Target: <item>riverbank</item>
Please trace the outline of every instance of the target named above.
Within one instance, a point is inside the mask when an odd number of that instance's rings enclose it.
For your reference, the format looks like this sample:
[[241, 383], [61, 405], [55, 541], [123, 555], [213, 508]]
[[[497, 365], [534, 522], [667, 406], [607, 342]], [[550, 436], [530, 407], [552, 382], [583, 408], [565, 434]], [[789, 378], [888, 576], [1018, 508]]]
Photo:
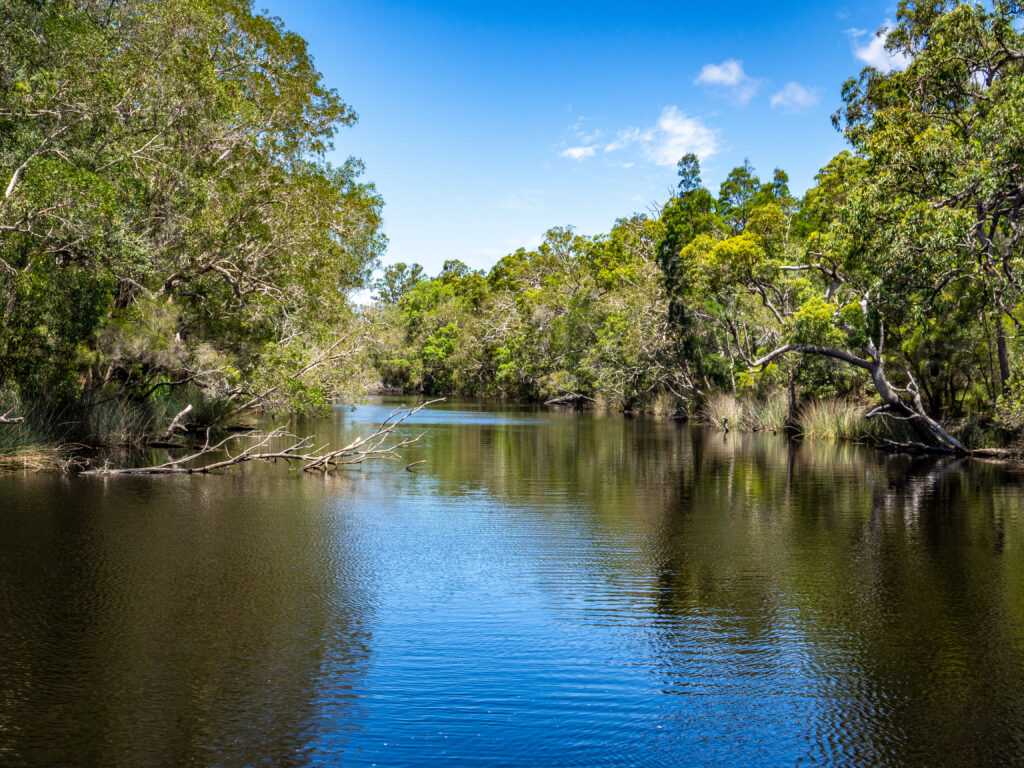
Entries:
[[[184, 451], [202, 445], [208, 433], [219, 439], [241, 429], [242, 414], [225, 402], [214, 402], [196, 390], [163, 401], [133, 402], [113, 400], [76, 408], [77, 418], [38, 408], [25, 411], [26, 415], [0, 423], [0, 471], [31, 472], [76, 472], [93, 469], [96, 459], [118, 453], [123, 460], [140, 458], [149, 450], [164, 449]], [[864, 445], [890, 453], [919, 453], [942, 452], [916, 441], [906, 421], [880, 417], [868, 418], [872, 405], [847, 398], [820, 399], [804, 403], [791, 410], [786, 396], [780, 392], [765, 398], [738, 397], [718, 392], [690, 413], [673, 398], [656, 398], [648, 408], [628, 412], [591, 399], [532, 404], [543, 409], [616, 412], [631, 416], [687, 421], [724, 432], [773, 432], [805, 440], [845, 442]], [[952, 433], [965, 444], [971, 457], [1020, 461], [1019, 438], [995, 424], [963, 419], [948, 425]], [[511, 406], [521, 401], [502, 399]]]
[[0, 470], [29, 471], [73, 471], [87, 466], [91, 457], [114, 452], [136, 452], [155, 447], [184, 447], [192, 441], [190, 436], [241, 428], [244, 415], [229, 398], [212, 396], [195, 387], [184, 387], [158, 397], [132, 398], [120, 397], [115, 394], [97, 394], [90, 399], [58, 405], [49, 403], [24, 403], [12, 391], [0, 392], [0, 414], [5, 415], [0, 425]]

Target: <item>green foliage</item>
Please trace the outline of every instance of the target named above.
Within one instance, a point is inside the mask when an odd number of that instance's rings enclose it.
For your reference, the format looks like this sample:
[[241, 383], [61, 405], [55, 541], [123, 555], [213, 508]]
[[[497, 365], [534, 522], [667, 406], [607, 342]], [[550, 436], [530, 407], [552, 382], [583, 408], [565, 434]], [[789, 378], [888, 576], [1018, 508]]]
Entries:
[[826, 346], [841, 346], [845, 340], [842, 331], [834, 324], [834, 315], [836, 311], [836, 307], [818, 296], [814, 296], [803, 303], [793, 314], [789, 327], [788, 339], [795, 342]]
[[908, 57], [905, 70], [867, 70], [844, 86], [844, 106], [835, 120], [852, 146], [827, 163], [802, 199], [794, 199], [783, 170], [764, 183], [748, 162], [730, 172], [714, 194], [703, 186], [698, 158], [687, 154], [677, 163], [678, 186], [657, 217], [620, 218], [608, 234], [586, 238], [568, 227], [550, 229], [537, 249], [518, 249], [483, 273], [453, 258], [431, 279], [415, 264], [389, 265], [375, 283], [376, 305], [356, 312], [347, 293], [367, 285], [383, 248], [380, 199], [355, 158], [333, 166], [325, 160], [337, 131], [356, 115], [320, 77], [302, 39], [243, 0], [191, 0], [59, 3], [7, 0], [0, 33], [0, 390], [12, 392], [22, 408], [65, 418], [89, 439], [116, 439], [158, 423], [187, 398], [199, 423], [213, 423], [246, 406], [316, 411], [365, 387], [369, 362], [384, 384], [424, 392], [567, 398], [632, 410], [704, 407], [710, 421], [730, 413], [747, 426], [777, 425], [784, 389], [806, 402], [842, 398], [804, 412], [808, 434], [861, 434], [848, 412], [888, 374], [908, 397], [911, 376], [929, 413], [937, 418], [970, 415], [982, 426], [996, 413], [1007, 428], [1024, 429], [1020, 326], [1024, 324], [1024, 55], [1024, 35], [1004, 5], [901, 3], [886, 46]]
[[363, 166], [354, 158], [334, 166], [324, 160], [338, 128], [354, 123], [355, 114], [320, 78], [302, 40], [276, 20], [255, 13], [247, 0], [191, 0], [59, 3], [8, 0], [0, 30], [0, 302], [0, 386], [16, 388], [27, 408], [37, 401], [66, 409], [113, 394], [120, 399], [145, 398], [164, 382], [190, 381], [215, 399], [228, 395], [268, 407], [315, 407], [342, 393], [332, 378], [296, 375], [307, 365], [343, 337], [350, 318], [347, 292], [364, 284], [385, 243], [379, 231], [381, 202], [372, 186], [358, 181]]
[[1018, 375], [1011, 379], [1007, 388], [999, 397], [996, 406], [996, 413], [999, 424], [1008, 429], [1018, 431], [1024, 428], [1024, 377]]
[[399, 303], [420, 282], [425, 279], [422, 266], [418, 264], [407, 265], [401, 262], [385, 267], [382, 277], [374, 283], [374, 287], [377, 291], [377, 300], [385, 304], [393, 305]]
[[666, 302], [654, 257], [662, 223], [641, 216], [620, 220], [608, 236], [583, 238], [568, 228], [551, 229], [535, 251], [520, 250], [500, 260], [485, 276], [456, 261], [448, 261], [437, 278], [419, 282], [393, 307], [380, 300], [374, 310], [386, 331], [376, 365], [385, 385], [433, 393], [497, 394], [543, 399], [573, 395], [627, 409], [652, 407], [659, 394], [680, 385], [676, 372], [666, 365], [673, 343], [666, 324]]

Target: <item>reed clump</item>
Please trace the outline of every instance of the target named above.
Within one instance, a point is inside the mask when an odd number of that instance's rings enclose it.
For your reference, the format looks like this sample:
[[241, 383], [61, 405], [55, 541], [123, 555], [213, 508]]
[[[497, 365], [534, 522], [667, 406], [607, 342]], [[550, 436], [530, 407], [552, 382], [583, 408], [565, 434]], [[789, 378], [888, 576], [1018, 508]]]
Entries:
[[740, 398], [730, 394], [721, 393], [709, 397], [704, 403], [699, 412], [699, 421], [721, 429], [735, 429], [749, 431], [776, 431], [784, 427], [788, 410], [786, 398], [783, 393], [775, 393], [763, 398], [752, 399]]
[[786, 425], [788, 413], [788, 403], [786, 395], [781, 392], [769, 395], [765, 398], [749, 401], [747, 410], [754, 429], [761, 431], [777, 431], [783, 429]]
[[651, 412], [655, 417], [664, 418], [669, 418], [676, 417], [686, 412], [686, 404], [682, 399], [668, 392], [659, 392], [652, 401], [650, 408]]
[[[58, 443], [53, 440], [45, 426], [23, 417], [21, 421], [0, 424], [0, 470], [15, 470], [39, 471], [59, 468], [62, 452]], [[20, 400], [10, 392], [0, 393], [0, 414], [9, 414], [16, 418], [20, 417]]]
[[75, 453], [95, 449], [139, 447], [153, 440], [167, 439], [166, 432], [175, 416], [191, 406], [179, 423], [181, 429], [195, 432], [227, 426], [238, 413], [237, 408], [228, 397], [214, 395], [195, 387], [186, 387], [163, 396], [132, 399], [113, 394], [67, 404], [57, 404], [44, 401], [26, 404], [11, 390], [0, 390], [0, 415], [9, 414], [9, 423], [0, 423], [0, 470], [22, 470], [37, 471], [67, 468]]
[[799, 428], [804, 437], [823, 439], [841, 439], [856, 440], [865, 439], [873, 435], [874, 428], [864, 416], [865, 410], [861, 405], [844, 398], [812, 400], [801, 406], [798, 416]]
[[733, 395], [725, 393], [720, 393], [709, 396], [700, 409], [700, 421], [720, 429], [748, 429], [747, 410], [742, 401]]

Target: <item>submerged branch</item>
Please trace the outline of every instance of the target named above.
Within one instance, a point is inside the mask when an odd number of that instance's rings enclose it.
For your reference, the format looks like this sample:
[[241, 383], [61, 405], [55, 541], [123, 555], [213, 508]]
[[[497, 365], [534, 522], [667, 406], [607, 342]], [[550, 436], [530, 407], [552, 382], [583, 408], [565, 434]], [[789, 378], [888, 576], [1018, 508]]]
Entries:
[[[80, 474], [102, 476], [121, 475], [206, 474], [242, 463], [254, 461], [269, 462], [280, 460], [301, 464], [301, 470], [305, 472], [317, 471], [327, 473], [337, 466], [359, 464], [371, 459], [397, 459], [399, 450], [418, 441], [422, 435], [393, 441], [389, 439], [395, 429], [407, 419], [424, 408], [444, 398], [424, 402], [415, 407], [395, 409], [369, 436], [359, 438], [339, 450], [325, 450], [327, 446], [313, 448], [312, 436], [299, 438], [279, 428], [265, 434], [254, 432], [232, 435], [211, 445], [208, 430], [206, 443], [199, 451], [162, 464], [148, 467], [121, 468], [103, 467], [85, 471]], [[236, 439], [250, 438], [256, 441], [233, 456], [230, 447]], [[276, 450], [270, 447], [273, 442], [283, 438], [292, 438], [296, 441], [284, 449]], [[195, 466], [196, 462], [216, 455], [227, 456], [219, 460]]]

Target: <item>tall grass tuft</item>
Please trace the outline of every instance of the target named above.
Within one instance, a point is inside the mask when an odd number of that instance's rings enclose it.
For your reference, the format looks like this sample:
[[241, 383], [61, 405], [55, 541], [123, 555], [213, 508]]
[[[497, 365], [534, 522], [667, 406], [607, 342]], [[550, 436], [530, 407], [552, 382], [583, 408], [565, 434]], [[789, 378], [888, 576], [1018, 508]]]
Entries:
[[837, 398], [810, 401], [802, 406], [799, 413], [799, 426], [803, 435], [810, 438], [858, 440], [867, 438], [875, 433], [876, 427], [865, 418], [865, 408], [847, 399]]
[[786, 394], [782, 392], [777, 392], [764, 399], [751, 401], [746, 405], [750, 420], [754, 429], [766, 431], [776, 431], [785, 428], [788, 411], [788, 402]]
[[701, 421], [721, 429], [747, 429], [750, 425], [746, 409], [741, 401], [731, 394], [720, 393], [711, 396], [704, 403], [700, 410], [700, 417]]
[[17, 395], [8, 391], [1, 391], [0, 396], [0, 414], [11, 412], [11, 417], [23, 417], [23, 421], [12, 424], [0, 424], [0, 470], [37, 470], [52, 469], [59, 466], [62, 452], [57, 442], [51, 438], [52, 430], [46, 428], [50, 425], [31, 419], [31, 414], [26, 414]]
[[99, 446], [126, 446], [138, 443], [148, 434], [158, 428], [163, 409], [148, 403], [134, 403], [127, 401], [116, 399], [83, 408], [76, 426], [82, 443]]
[[651, 410], [654, 416], [662, 418], [666, 418], [673, 417], [685, 412], [685, 404], [682, 399], [667, 392], [661, 392], [656, 395], [651, 405]]

